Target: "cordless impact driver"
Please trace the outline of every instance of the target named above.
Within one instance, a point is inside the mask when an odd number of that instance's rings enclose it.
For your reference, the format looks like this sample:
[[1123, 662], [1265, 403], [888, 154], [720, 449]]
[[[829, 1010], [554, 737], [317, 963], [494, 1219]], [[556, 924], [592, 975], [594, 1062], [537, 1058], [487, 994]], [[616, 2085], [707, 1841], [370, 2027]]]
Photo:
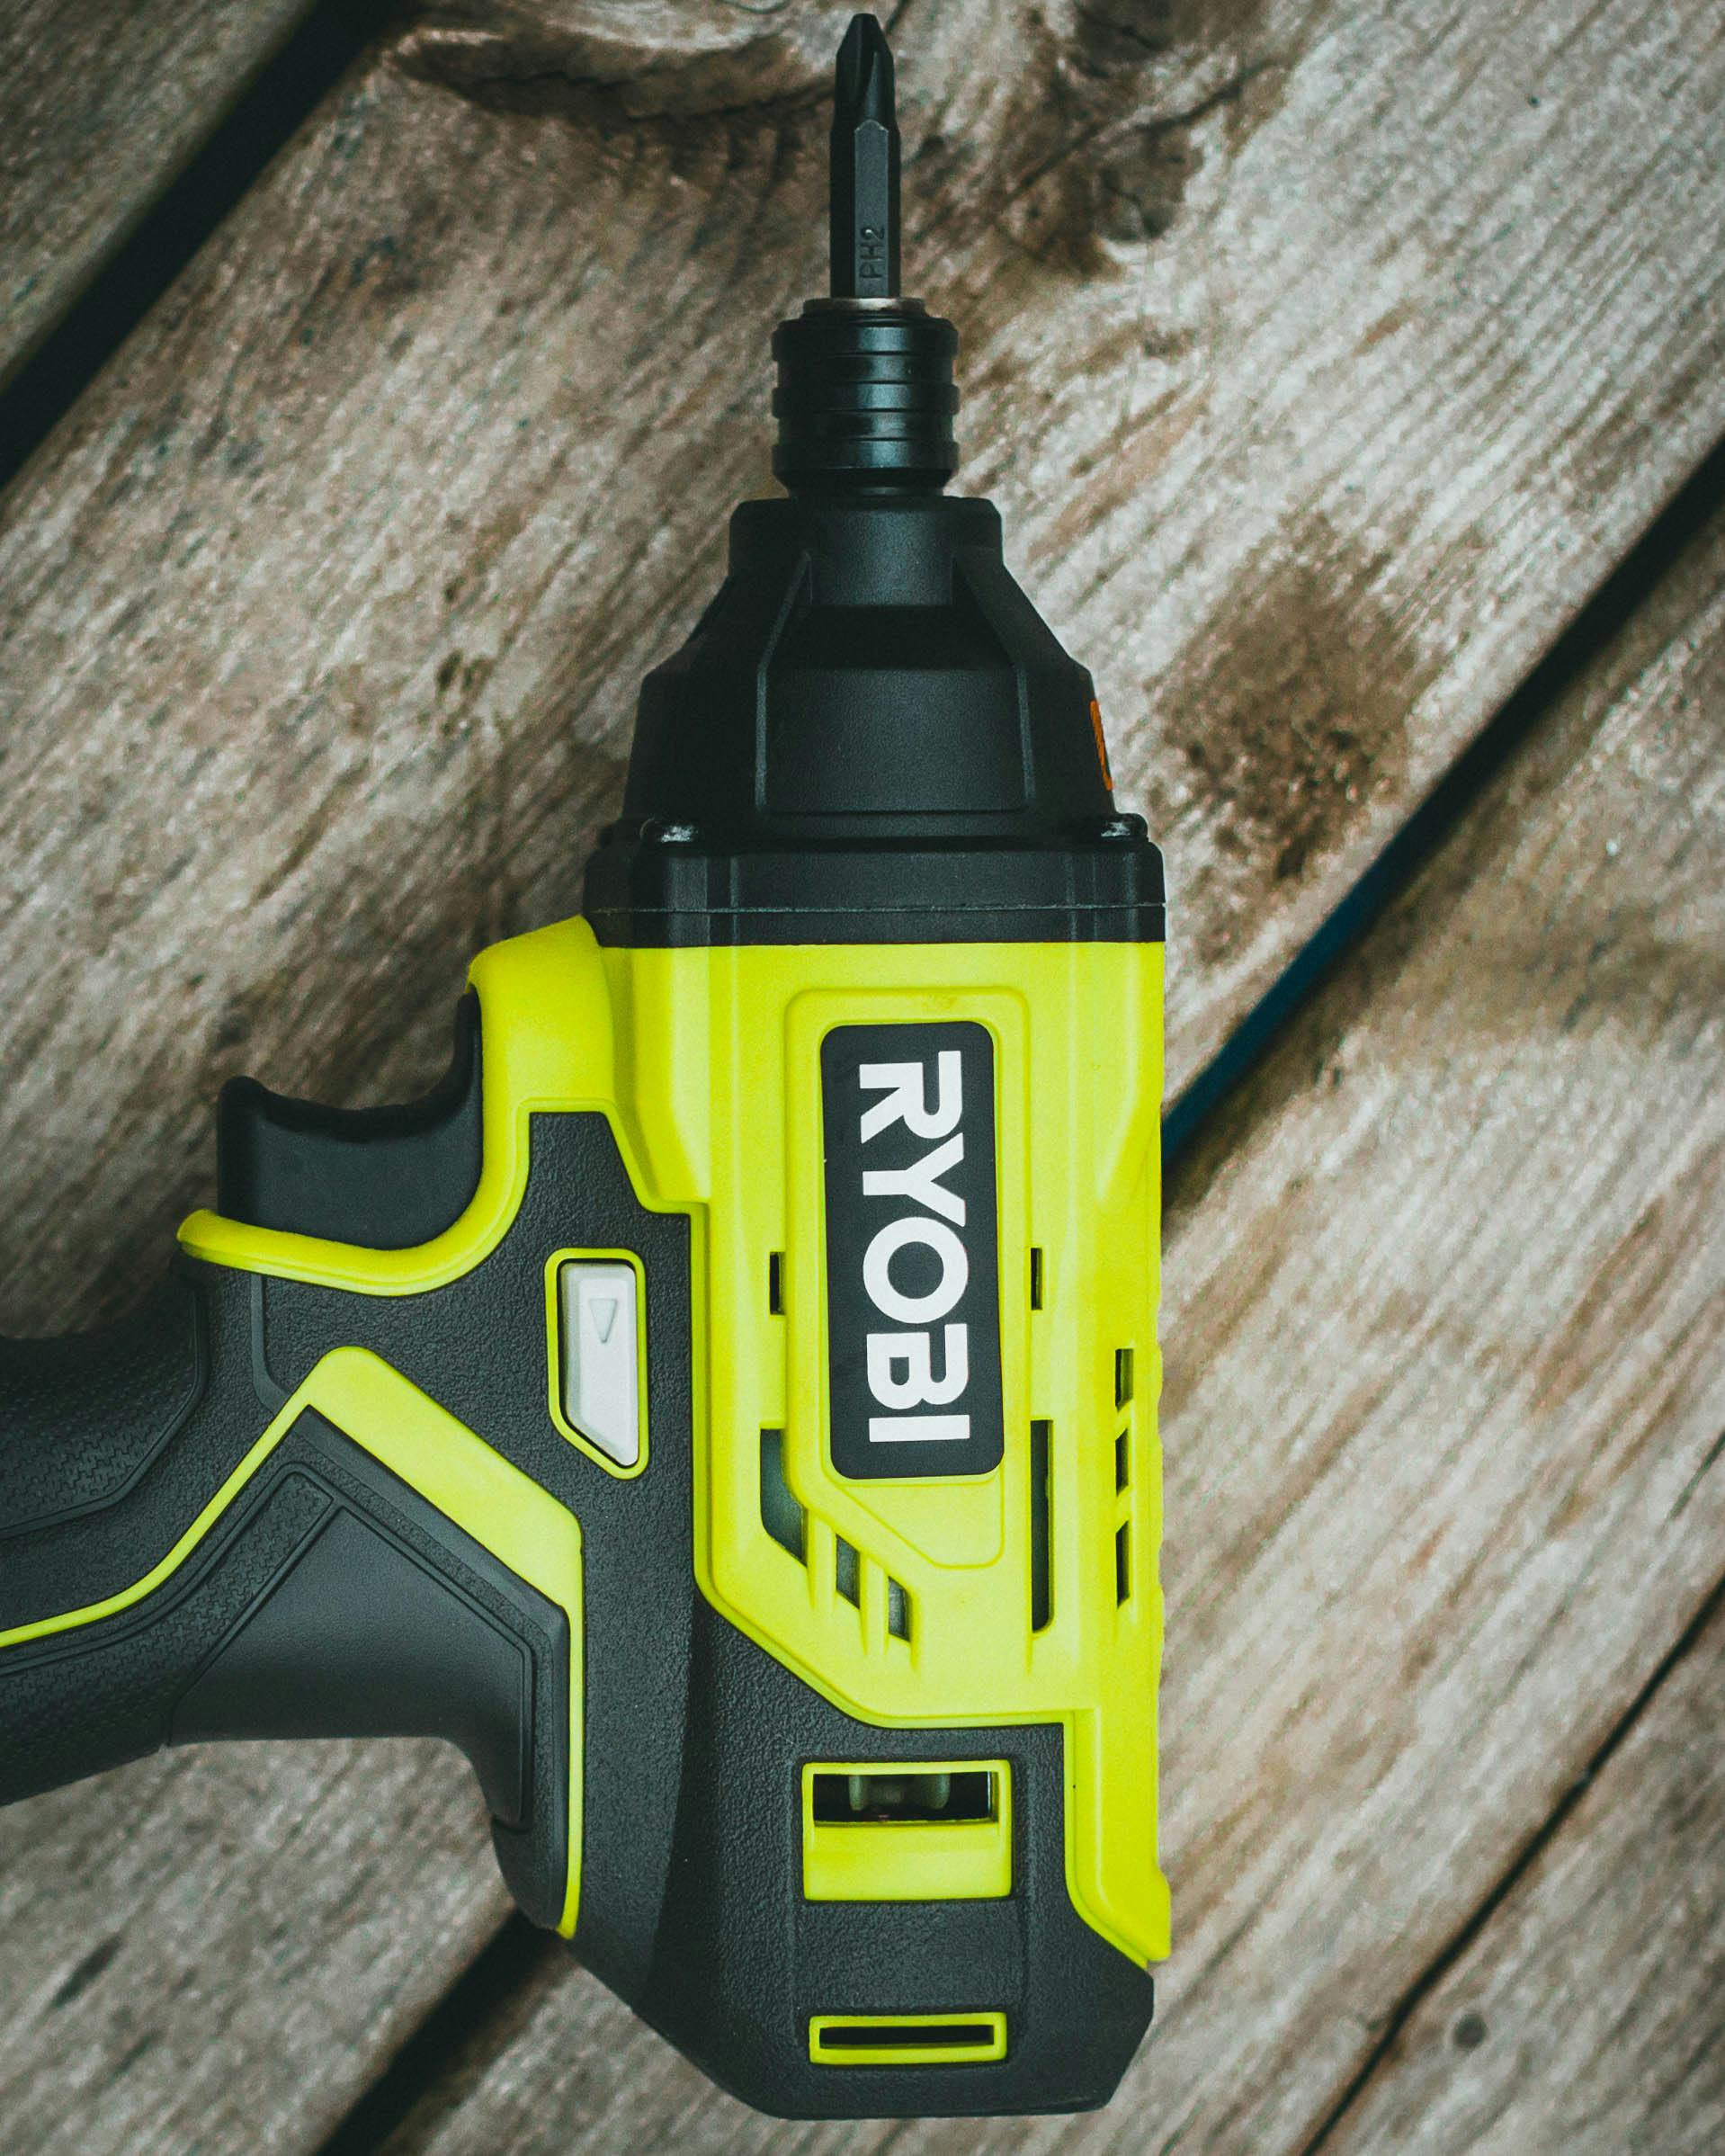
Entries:
[[186, 1221], [172, 1270], [144, 1310], [98, 1336], [0, 1344], [0, 1800], [20, 1799], [174, 1744], [247, 1738], [433, 1734], [460, 1746], [478, 1774], [514, 1896], [666, 2037], [748, 2103], [787, 2116], [976, 2115], [1086, 2108], [1107, 2099], [1148, 2026], [1168, 1912], [1157, 1853], [1158, 1114], [1164, 901], [1160, 855], [1114, 802], [1095, 692], [1006, 570], [997, 510], [943, 493], [954, 468], [954, 329], [898, 293], [898, 166], [890, 54], [873, 18], [856, 17], [840, 49], [833, 145], [832, 292], [777, 329], [776, 472], [786, 494], [734, 513], [728, 576], [684, 648], [644, 683], [622, 808], [586, 867], [585, 916], [501, 944], [472, 965], [447, 1076], [413, 1105], [335, 1112], [234, 1080], [219, 1103], [217, 1206]]

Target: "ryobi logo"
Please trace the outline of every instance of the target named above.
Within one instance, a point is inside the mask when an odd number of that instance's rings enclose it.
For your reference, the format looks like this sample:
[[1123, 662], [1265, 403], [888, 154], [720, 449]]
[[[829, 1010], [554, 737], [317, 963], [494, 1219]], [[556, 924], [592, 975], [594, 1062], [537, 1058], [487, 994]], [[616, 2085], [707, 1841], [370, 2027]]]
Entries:
[[993, 1038], [980, 1024], [962, 1023], [837, 1027], [821, 1042], [832, 1458], [839, 1473], [860, 1478], [970, 1475], [993, 1470], [1003, 1454], [1000, 1361]]

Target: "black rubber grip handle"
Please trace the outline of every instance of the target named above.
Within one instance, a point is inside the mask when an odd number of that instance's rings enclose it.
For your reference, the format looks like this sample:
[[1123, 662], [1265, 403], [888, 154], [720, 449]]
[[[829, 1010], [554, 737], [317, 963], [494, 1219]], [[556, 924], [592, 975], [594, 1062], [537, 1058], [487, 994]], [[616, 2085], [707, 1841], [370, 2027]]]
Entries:
[[553, 1926], [561, 1919], [568, 1878], [570, 1700], [566, 1616], [320, 1412], [301, 1411], [264, 1456], [241, 1473], [280, 1404], [255, 1382], [246, 1280], [183, 1262], [141, 1311], [107, 1332], [58, 1340], [0, 1342], [0, 1802], [13, 1801], [139, 1758], [168, 1743], [246, 1737], [434, 1734], [460, 1745], [475, 1767], [487, 1797], [506, 1877], [530, 1917]]

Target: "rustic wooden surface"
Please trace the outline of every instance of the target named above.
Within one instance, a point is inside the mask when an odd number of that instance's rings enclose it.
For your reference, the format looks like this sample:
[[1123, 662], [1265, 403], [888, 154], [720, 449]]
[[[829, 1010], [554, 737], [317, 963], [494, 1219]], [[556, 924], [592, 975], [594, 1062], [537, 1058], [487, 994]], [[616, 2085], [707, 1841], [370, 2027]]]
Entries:
[[201, 0], [194, 8], [158, 0], [117, 7], [109, 0], [11, 0], [0, 15], [0, 388], [7, 380], [168, 184], [248, 79], [307, 11], [311, 0]]
[[[681, 635], [716, 576], [724, 511], [764, 483], [764, 332], [815, 281], [826, 64], [845, 11], [594, 4], [433, 18], [326, 105], [122, 351], [9, 497], [0, 544], [0, 953], [11, 1024], [0, 1062], [0, 1140], [15, 1228], [0, 1259], [0, 1323], [31, 1330], [114, 1307], [209, 1179], [208, 1099], [231, 1069], [336, 1098], [381, 1098], [428, 1076], [469, 949], [575, 906], [585, 845], [615, 800], [635, 679]], [[1718, 1176], [1717, 808], [1701, 697], [1719, 698], [1709, 552], [1545, 742], [1546, 791], [1481, 810], [1418, 908], [1377, 935], [1187, 1175], [1171, 1225], [1169, 1819], [1183, 1936], [1162, 2025], [1121, 2105], [1089, 2125], [977, 2130], [974, 2146], [1196, 2147], [1295, 2151], [1369, 2057], [1388, 2006], [1479, 1905], [1680, 1629], [1718, 1567], [1719, 1491], [1704, 1475], [1672, 1523], [1659, 1510], [1725, 1426], [1704, 1372], [1721, 1314], [1704, 1223]], [[1197, 1069], [1721, 431], [1721, 23], [1702, 4], [1172, 7], [910, 0], [899, 35], [918, 282], [966, 331], [967, 485], [1000, 501], [1023, 579], [1103, 684], [1127, 788], [1171, 849], [1177, 901], [1171, 1068]], [[502, 1917], [465, 1770], [428, 1748], [191, 1754], [0, 1813], [0, 2139], [48, 2152], [313, 2150]], [[523, 1998], [406, 2138], [449, 2148], [782, 2144], [560, 1972]]]
[[[1179, 1944], [1159, 1982], [1159, 2023], [1115, 2103], [1092, 2120], [809, 2129], [795, 2143], [810, 2156], [984, 2151], [1303, 2152], [1374, 2055], [1392, 2009], [1471, 1921], [1621, 1722], [1725, 1569], [1725, 517], [1720, 519], [1307, 1013], [1170, 1189], [1165, 1316], [1168, 1639], [1164, 1829]], [[666, 2145], [738, 2156], [781, 2148], [782, 2129], [712, 2091], [576, 1969], [557, 1961], [407, 2120], [388, 2156], [535, 2156]], [[1645, 1798], [1667, 1813], [1594, 1956], [1628, 1982], [1651, 1966], [1684, 1905], [1696, 1960], [1669, 2000], [1631, 2017], [1599, 2001], [1588, 2027], [1613, 2027], [1586, 2083], [1595, 2122], [1520, 2089], [1511, 2148], [1705, 2156], [1720, 2086], [1716, 2063], [1662, 2094], [1657, 2137], [1620, 2131], [1725, 2021], [1717, 1832], [1686, 1771]], [[1470, 1959], [1506, 1988], [1533, 1985], [1582, 1911], [1549, 1886], [1493, 1915]], [[1431, 2083], [1416, 2042], [1370, 2073], [1370, 2116], [1404, 2120]], [[1339, 2146], [1387, 2152], [1427, 2143], [1349, 2127]], [[1557, 1999], [1524, 2008], [1530, 2044], [1561, 2026]], [[1506, 2091], [1512, 2068], [1481, 2058], [1474, 2068]]]
[[465, 1762], [441, 1745], [244, 1746], [176, 1753], [85, 1784], [76, 1803], [42, 1797], [0, 1813], [0, 2143], [11, 2156], [266, 2156], [316, 2148], [368, 2077], [433, 2007], [451, 1968], [479, 1947], [506, 1913], [481, 1805]]
[[1705, 1628], [1527, 1875], [1409, 2021], [1394, 2072], [1384, 2074], [1328, 2145], [1327, 2156], [1563, 2156], [1576, 2149], [1666, 2152], [1713, 2151], [1725, 2144], [1725, 1749], [1720, 1743], [1720, 1704], [1725, 1683], [1725, 1614], [1716, 1601]]
[[[20, 1328], [84, 1316], [133, 1286], [137, 1251], [209, 1190], [208, 1099], [231, 1069], [335, 1098], [380, 1097], [440, 1066], [448, 1005], [477, 943], [574, 907], [588, 835], [615, 803], [636, 682], [685, 631], [715, 578], [729, 504], [765, 485], [766, 328], [818, 282], [826, 126], [818, 78], [772, 60], [767, 103], [737, 110], [736, 64], [666, 67], [650, 37], [615, 63], [682, 85], [677, 112], [636, 120], [577, 43], [564, 78], [533, 43], [520, 83], [474, 84], [472, 49], [420, 32], [318, 117], [157, 309], [14, 491], [4, 538], [6, 836], [0, 905], [15, 997], [0, 1140], [30, 1230], [0, 1257], [0, 1314]], [[1390, 22], [1365, 0], [1180, 13], [1147, 48], [1077, 15], [1062, 47], [1028, 0], [952, 0], [907, 17], [902, 72], [910, 140], [911, 261], [968, 337], [967, 484], [1000, 498], [1016, 562], [1056, 626], [1096, 665], [1129, 797], [1148, 808], [1176, 864], [1171, 1058], [1176, 1085], [1203, 1061], [1725, 424], [1725, 163], [1710, 154], [1725, 94], [1725, 26], [1709, 5], [1560, 0]], [[1123, 235], [1121, 187], [1169, 187], [1150, 237]], [[728, 10], [733, 37], [782, 38], [780, 21]], [[843, 8], [809, 8], [827, 50]]]

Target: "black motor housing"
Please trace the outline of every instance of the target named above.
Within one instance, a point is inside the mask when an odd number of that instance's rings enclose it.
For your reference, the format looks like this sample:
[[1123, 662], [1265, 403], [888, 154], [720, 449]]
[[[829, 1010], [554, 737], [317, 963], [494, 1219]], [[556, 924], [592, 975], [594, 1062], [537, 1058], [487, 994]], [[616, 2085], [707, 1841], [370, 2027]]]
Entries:
[[1165, 915], [1161, 860], [1140, 819], [1114, 810], [1090, 675], [1068, 656], [1005, 567], [999, 514], [990, 504], [925, 491], [841, 488], [742, 505], [731, 520], [729, 575], [685, 646], [644, 683], [621, 819], [606, 832], [588, 868], [585, 909], [602, 942], [640, 944], [841, 942], [1139, 940], [1161, 937]]

